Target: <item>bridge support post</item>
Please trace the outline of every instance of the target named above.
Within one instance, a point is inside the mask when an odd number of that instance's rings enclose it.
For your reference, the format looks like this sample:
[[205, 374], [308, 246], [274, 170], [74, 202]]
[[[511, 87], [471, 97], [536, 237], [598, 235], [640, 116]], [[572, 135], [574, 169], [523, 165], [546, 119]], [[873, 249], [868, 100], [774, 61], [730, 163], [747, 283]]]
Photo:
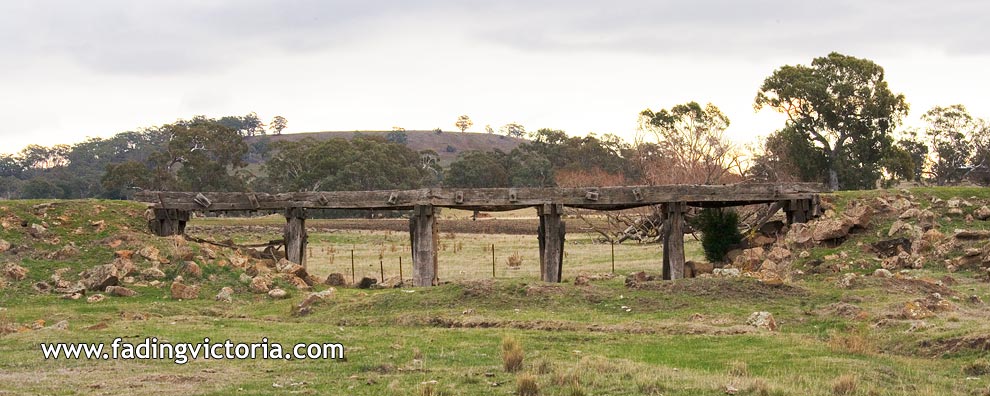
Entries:
[[664, 203], [661, 207], [664, 214], [663, 235], [663, 273], [662, 275], [664, 280], [674, 280], [684, 278], [685, 255], [684, 248], [684, 224], [685, 222], [684, 215], [687, 205], [683, 202]]
[[413, 286], [433, 286], [438, 284], [438, 272], [437, 249], [439, 238], [436, 215], [439, 214], [439, 208], [435, 208], [431, 205], [416, 205], [410, 218], [410, 238], [413, 263]]
[[781, 206], [785, 213], [788, 224], [805, 223], [816, 215], [817, 209], [813, 199], [791, 199], [793, 200], [781, 201]]
[[308, 242], [308, 235], [305, 228], [306, 208], [292, 207], [285, 210], [286, 223], [283, 235], [286, 255], [286, 259], [290, 261], [301, 265], [305, 267], [306, 263], [305, 256], [306, 249]]
[[537, 208], [540, 220], [538, 232], [538, 239], [540, 250], [541, 280], [547, 282], [561, 282], [562, 265], [564, 250], [565, 233], [566, 231], [565, 222], [560, 219], [563, 211], [563, 206], [558, 204], [545, 204]]
[[149, 228], [155, 235], [160, 236], [182, 235], [190, 216], [190, 212], [185, 210], [169, 209], [156, 209], [153, 210], [155, 219], [149, 220]]

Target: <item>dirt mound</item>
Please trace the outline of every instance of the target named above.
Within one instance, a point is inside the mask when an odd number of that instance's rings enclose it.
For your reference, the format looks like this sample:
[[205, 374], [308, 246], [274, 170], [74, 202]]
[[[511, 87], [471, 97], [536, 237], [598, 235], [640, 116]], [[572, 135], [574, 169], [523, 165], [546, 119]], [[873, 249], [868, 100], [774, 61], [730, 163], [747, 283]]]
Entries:
[[741, 278], [694, 278], [679, 280], [675, 282], [663, 281], [638, 282], [629, 287], [639, 290], [653, 290], [673, 294], [717, 297], [723, 299], [770, 299], [783, 297], [802, 296], [810, 295], [810, 291], [797, 286], [785, 284], [771, 285], [751, 279]]
[[877, 277], [859, 277], [851, 286], [852, 289], [875, 288], [879, 288], [888, 293], [906, 294], [915, 295], [919, 294], [928, 295], [934, 293], [938, 293], [944, 296], [952, 296], [958, 293], [934, 280], [893, 277], [889, 278]]
[[990, 351], [990, 335], [971, 335], [967, 336], [935, 340], [924, 340], [918, 345], [927, 355], [936, 356], [967, 352], [986, 352]]

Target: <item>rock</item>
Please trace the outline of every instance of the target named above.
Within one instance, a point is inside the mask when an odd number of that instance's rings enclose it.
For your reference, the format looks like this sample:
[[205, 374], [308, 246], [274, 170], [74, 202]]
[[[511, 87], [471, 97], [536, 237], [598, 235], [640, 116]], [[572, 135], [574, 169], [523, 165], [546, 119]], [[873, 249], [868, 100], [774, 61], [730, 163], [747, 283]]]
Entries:
[[156, 267], [152, 267], [140, 271], [140, 275], [143, 279], [148, 280], [162, 279], [166, 277], [166, 275], [163, 271]]
[[896, 255], [886, 258], [881, 262], [881, 267], [890, 271], [901, 269], [913, 267], [912, 266], [910, 253], [902, 252]]
[[908, 319], [913, 320], [929, 318], [940, 312], [950, 312], [955, 310], [955, 306], [942, 298], [940, 294], [934, 293], [926, 298], [907, 302], [902, 307], [899, 315], [900, 319]]
[[896, 211], [901, 212], [905, 211], [911, 208], [913, 205], [911, 201], [907, 199], [902, 197], [897, 199], [892, 203], [891, 202], [891, 207]]
[[946, 207], [951, 209], [954, 208], [959, 208], [961, 205], [961, 200], [958, 198], [953, 197], [946, 201]]
[[39, 224], [32, 223], [28, 229], [28, 234], [35, 238], [44, 238], [47, 234], [47, 228]]
[[907, 252], [912, 250], [912, 243], [910, 239], [900, 237], [902, 238], [896, 238], [878, 241], [870, 244], [870, 249], [882, 258], [890, 257], [898, 254], [902, 252]]
[[706, 262], [687, 261], [685, 264], [685, 277], [696, 277], [702, 274], [708, 274], [712, 273], [714, 269], [714, 265], [712, 263]]
[[8, 241], [1, 239], [0, 240], [0, 253], [3, 253], [11, 249], [12, 245]]
[[741, 271], [737, 268], [715, 268], [713, 271], [713, 275], [719, 277], [737, 277], [741, 276]]
[[280, 288], [273, 288], [267, 293], [269, 297], [273, 298], [274, 299], [283, 299], [288, 297], [288, 292]]
[[85, 293], [68, 293], [66, 294], [61, 295], [62, 300], [63, 299], [74, 300], [77, 300], [81, 298], [84, 294]]
[[850, 227], [864, 228], [868, 228], [873, 215], [873, 209], [868, 206], [862, 205], [860, 206], [856, 206], [846, 209], [843, 214], [845, 223]]
[[340, 287], [341, 286], [346, 286], [347, 282], [343, 274], [341, 273], [331, 273], [327, 278], [324, 283], [327, 285]]
[[359, 282], [358, 284], [358, 288], [363, 289], [368, 289], [377, 284], [377, 279], [368, 277], [363, 277]]
[[733, 262], [733, 266], [743, 270], [752, 270], [757, 269], [764, 260], [764, 249], [760, 246], [755, 248], [745, 249]]
[[321, 302], [332, 299], [335, 295], [336, 289], [332, 287], [320, 292], [311, 293], [299, 304], [295, 308], [295, 313], [299, 315], [307, 315], [312, 312], [312, 307]]
[[261, 294], [268, 293], [271, 288], [271, 282], [268, 276], [260, 275], [253, 278], [249, 286], [250, 290], [254, 293]]
[[32, 285], [32, 287], [36, 292], [44, 294], [44, 293], [48, 293], [51, 291], [52, 287], [46, 282], [37, 282]]
[[799, 252], [799, 258], [804, 259], [809, 258], [811, 255], [812, 254], [808, 251], [806, 250]]
[[69, 326], [67, 320], [62, 320], [58, 322], [51, 326], [47, 327], [47, 329], [58, 330], [67, 330]]
[[821, 242], [843, 238], [847, 236], [852, 225], [844, 221], [836, 219], [820, 219], [816, 224], [813, 233], [813, 240], [816, 242]]
[[837, 282], [837, 286], [841, 288], [849, 288], [853, 286], [853, 281], [857, 278], [857, 274], [853, 273], [846, 273], [841, 276]]
[[29, 271], [28, 269], [17, 264], [13, 263], [7, 263], [3, 268], [3, 273], [6, 278], [12, 281], [19, 281], [25, 279]]
[[192, 261], [185, 261], [182, 269], [182, 273], [196, 278], [201, 278], [203, 274], [201, 268], [196, 262]]
[[760, 247], [776, 243], [777, 239], [776, 238], [759, 233], [758, 233], [748, 239], [748, 246]]
[[81, 283], [89, 290], [98, 291], [102, 291], [109, 286], [114, 286], [119, 283], [117, 267], [113, 264], [106, 264], [90, 268], [90, 269], [80, 274], [81, 278]]
[[891, 226], [887, 234], [889, 238], [892, 237], [903, 232], [910, 233], [914, 228], [908, 223], [901, 220], [896, 220]]
[[171, 284], [170, 290], [172, 299], [188, 300], [195, 299], [199, 298], [200, 287], [192, 285], [186, 285], [180, 282], [181, 277]]
[[132, 260], [125, 258], [119, 257], [115, 258], [111, 264], [117, 268], [118, 277], [123, 277], [139, 272], [136, 266]]
[[919, 216], [921, 212], [919, 209], [915, 208], [911, 208], [902, 212], [898, 217], [898, 219], [905, 220], [915, 218]]
[[990, 239], [990, 230], [955, 230], [954, 238], [962, 240], [977, 240]]
[[215, 297], [216, 301], [226, 302], [228, 303], [232, 302], [233, 289], [228, 286], [224, 286]]
[[800, 248], [804, 248], [812, 246], [814, 244], [813, 235], [813, 230], [807, 223], [799, 223], [791, 225], [788, 231], [785, 235], [784, 240], [788, 245]]
[[137, 255], [144, 258], [149, 261], [157, 263], [161, 261], [160, 253], [159, 249], [151, 245], [147, 245], [137, 251]]
[[59, 260], [57, 261], [66, 260], [77, 256], [81, 253], [79, 249], [72, 245], [66, 245], [56, 251], [50, 253], [45, 257], [50, 260]]
[[974, 211], [973, 214], [976, 219], [983, 221], [990, 219], [990, 207], [984, 205]]
[[891, 278], [893, 277], [893, 273], [887, 269], [883, 268], [879, 268], [874, 271], [873, 274], [874, 277], [885, 278]]
[[774, 246], [767, 255], [768, 259], [778, 263], [784, 262], [788, 260], [792, 257], [792, 253], [790, 250], [780, 247]]
[[279, 277], [295, 287], [296, 289], [301, 290], [308, 290], [312, 287], [303, 279], [290, 273], [286, 273], [284, 274], [280, 274]]
[[301, 279], [305, 280], [309, 278], [309, 275], [306, 270], [303, 266], [285, 259], [280, 259], [276, 265], [276, 270], [280, 273], [293, 275]]
[[834, 263], [830, 262], [826, 263], [825, 261], [821, 260], [812, 260], [807, 263], [808, 267], [808, 274], [830, 274], [839, 272], [838, 266]]
[[252, 282], [253, 278], [249, 275], [245, 273], [241, 273], [239, 276], [239, 282], [243, 284], [248, 285]]
[[952, 217], [960, 217], [964, 215], [964, 213], [962, 209], [958, 208], [951, 208], [946, 211], [946, 215]]
[[[588, 277], [583, 275], [579, 275], [575, 277], [573, 284], [576, 286], [588, 286], [590, 282]], [[685, 269], [687, 269], [687, 266], [685, 266]]]
[[768, 312], [762, 311], [760, 312], [755, 312], [750, 315], [745, 324], [755, 327], [759, 329], [764, 329], [770, 331], [778, 331], [778, 326], [774, 319], [772, 314]]
[[122, 297], [132, 297], [137, 295], [138, 293], [135, 291], [126, 287], [120, 286], [108, 286], [106, 289], [106, 293], [113, 296]]
[[976, 295], [970, 295], [967, 300], [969, 303], [974, 304], [980, 305], [984, 304], [984, 302], [980, 296]]
[[101, 302], [106, 298], [104, 295], [100, 294], [95, 294], [88, 297], [87, 300], [88, 303], [96, 303]]

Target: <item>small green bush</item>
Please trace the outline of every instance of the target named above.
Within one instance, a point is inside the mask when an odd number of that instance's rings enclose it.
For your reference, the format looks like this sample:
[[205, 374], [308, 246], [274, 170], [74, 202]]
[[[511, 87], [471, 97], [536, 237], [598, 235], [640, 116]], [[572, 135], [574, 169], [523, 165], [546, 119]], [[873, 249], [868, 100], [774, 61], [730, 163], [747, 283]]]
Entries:
[[702, 232], [702, 245], [706, 259], [710, 262], [723, 262], [729, 250], [743, 240], [738, 228], [739, 218], [736, 212], [719, 208], [707, 208], [702, 210], [693, 222], [695, 227]]

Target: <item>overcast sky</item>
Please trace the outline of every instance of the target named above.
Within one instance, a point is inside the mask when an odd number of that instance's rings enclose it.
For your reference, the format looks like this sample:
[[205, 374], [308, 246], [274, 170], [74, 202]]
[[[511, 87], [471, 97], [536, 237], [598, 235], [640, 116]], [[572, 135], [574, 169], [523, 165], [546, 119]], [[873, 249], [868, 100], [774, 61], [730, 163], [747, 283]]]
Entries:
[[306, 0], [88, 1], [1, 0], [0, 13], [0, 152], [16, 152], [27, 144], [71, 143], [202, 114], [213, 117], [256, 112], [266, 122], [278, 114], [290, 120], [286, 133], [328, 130], [386, 130], [394, 127], [453, 130], [457, 115], [468, 114], [478, 131], [516, 121], [530, 130], [546, 127], [566, 130], [569, 134], [614, 133], [630, 139], [635, 134], [637, 115], [644, 108], [660, 109], [691, 100], [716, 104], [731, 118], [730, 135], [742, 143], [781, 127], [782, 118], [768, 110], [755, 114], [752, 105], [758, 87], [773, 70], [785, 64], [805, 64], [832, 51], [872, 59], [885, 68], [891, 89], [905, 94], [912, 107], [909, 123], [933, 105], [965, 104], [975, 116], [990, 117], [990, 67], [990, 32], [985, 26], [990, 4], [983, 1], [695, 1], [505, 0], [494, 2], [444, 1], [328, 1]]

